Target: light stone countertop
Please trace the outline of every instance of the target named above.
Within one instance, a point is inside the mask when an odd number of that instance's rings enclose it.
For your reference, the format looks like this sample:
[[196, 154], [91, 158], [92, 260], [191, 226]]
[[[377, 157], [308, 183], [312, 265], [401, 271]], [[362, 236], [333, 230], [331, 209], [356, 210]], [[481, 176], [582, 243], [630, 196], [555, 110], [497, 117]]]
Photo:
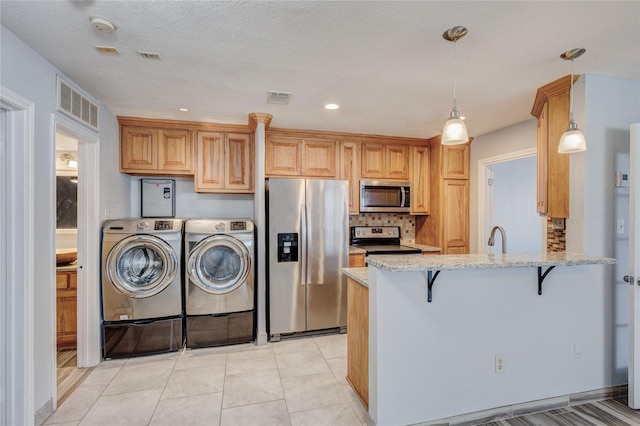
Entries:
[[366, 254], [366, 250], [356, 246], [349, 245], [349, 254]]
[[481, 269], [561, 266], [573, 266], [599, 264], [615, 264], [616, 260], [611, 258], [586, 256], [582, 254], [559, 252], [561, 253], [516, 254], [471, 254], [428, 256], [412, 256], [382, 255], [370, 256], [365, 259], [369, 265], [391, 272], [403, 272], [435, 270], [458, 270]]
[[405, 246], [419, 249], [423, 251], [423, 253], [429, 252], [433, 252], [438, 253], [442, 250], [438, 247], [414, 243], [407, 243], [401, 242], [401, 245]]
[[356, 267], [354, 268], [342, 268], [342, 273], [368, 288], [368, 267]]

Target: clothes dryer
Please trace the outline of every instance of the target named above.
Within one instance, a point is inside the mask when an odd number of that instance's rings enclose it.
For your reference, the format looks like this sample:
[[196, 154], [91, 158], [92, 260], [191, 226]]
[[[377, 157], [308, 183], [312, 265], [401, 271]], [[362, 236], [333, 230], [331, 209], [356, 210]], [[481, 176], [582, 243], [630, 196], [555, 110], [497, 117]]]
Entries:
[[182, 277], [180, 265], [182, 241], [183, 220], [146, 218], [113, 220], [105, 222], [103, 229], [102, 262], [103, 352], [104, 358], [115, 358], [175, 351], [183, 348], [183, 322]]
[[193, 348], [215, 346], [251, 342], [255, 337], [254, 248], [254, 224], [250, 220], [236, 219], [190, 219], [185, 222], [185, 301], [186, 327], [186, 347]]

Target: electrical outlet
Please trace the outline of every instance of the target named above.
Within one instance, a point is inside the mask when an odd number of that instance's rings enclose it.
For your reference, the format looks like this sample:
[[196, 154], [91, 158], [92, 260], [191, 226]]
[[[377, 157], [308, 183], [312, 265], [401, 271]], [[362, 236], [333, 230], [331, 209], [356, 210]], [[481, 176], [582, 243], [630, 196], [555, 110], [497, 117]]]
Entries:
[[616, 227], [618, 236], [619, 235], [624, 235], [625, 231], [625, 223], [624, 219], [618, 219], [617, 222], [617, 227]]
[[495, 358], [495, 372], [498, 373], [503, 373], [505, 369], [505, 357], [502, 355], [496, 355]]
[[104, 212], [104, 215], [105, 219], [109, 219], [110, 217], [110, 211], [107, 207]]
[[574, 342], [574, 358], [582, 358], [582, 349], [580, 344], [576, 342], [575, 344]]

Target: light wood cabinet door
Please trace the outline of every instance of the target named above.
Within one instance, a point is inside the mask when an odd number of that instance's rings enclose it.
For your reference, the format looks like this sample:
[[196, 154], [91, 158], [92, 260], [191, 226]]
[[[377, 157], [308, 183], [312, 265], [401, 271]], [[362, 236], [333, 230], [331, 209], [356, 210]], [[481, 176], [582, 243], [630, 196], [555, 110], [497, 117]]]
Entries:
[[300, 146], [301, 152], [301, 176], [308, 177], [330, 177], [335, 178], [337, 175], [337, 158], [336, 141], [326, 140], [303, 139]]
[[451, 145], [442, 147], [444, 156], [443, 161], [443, 179], [469, 179], [470, 159], [470, 154], [469, 145]]
[[180, 130], [158, 129], [158, 169], [176, 174], [193, 174], [193, 157], [192, 132], [189, 130]]
[[569, 218], [569, 155], [558, 153], [558, 147], [562, 135], [566, 130], [567, 124], [569, 121], [569, 94], [565, 93], [549, 98], [548, 104], [547, 153], [547, 173], [546, 204], [547, 216], [553, 218]]
[[385, 146], [385, 178], [392, 179], [405, 180], [409, 180], [410, 158], [410, 147], [406, 145], [398, 145], [392, 144]]
[[546, 214], [547, 210], [547, 164], [548, 144], [547, 146], [548, 134], [547, 130], [548, 126], [548, 104], [545, 103], [537, 123], [537, 213], [542, 214]]
[[213, 192], [224, 188], [224, 178], [225, 174], [224, 161], [224, 134], [220, 132], [198, 132], [196, 150], [198, 158], [196, 172], [194, 178], [195, 192]]
[[58, 350], [63, 349], [75, 349], [77, 345], [77, 275], [76, 271], [64, 271], [56, 273], [56, 345]]
[[228, 134], [225, 146], [226, 148], [225, 187], [235, 192], [253, 192], [253, 148], [250, 135], [246, 134]]
[[194, 167], [193, 131], [186, 129], [170, 129], [151, 127], [121, 126], [120, 150], [121, 164], [120, 170], [125, 173], [161, 176], [174, 175], [194, 175]]
[[428, 146], [414, 146], [412, 149], [412, 175], [411, 214], [416, 215], [430, 214], [430, 151]]
[[198, 158], [196, 172], [194, 178], [195, 192], [224, 193], [249, 193], [253, 191], [253, 170], [252, 166], [253, 152], [250, 135], [233, 133], [227, 134], [220, 132], [204, 132], [200, 131], [197, 138], [197, 148]]
[[158, 159], [157, 152], [158, 146], [157, 137], [158, 139], [157, 129], [152, 128], [134, 127], [122, 127], [121, 132], [121, 171], [126, 172], [131, 170], [136, 171], [155, 171], [158, 167]]
[[363, 143], [361, 147], [361, 175], [363, 178], [376, 179], [381, 179], [385, 178], [385, 145], [380, 143]]
[[448, 179], [444, 180], [443, 191], [443, 241], [444, 245], [443, 250], [443, 254], [455, 254], [468, 253], [469, 249], [469, 181], [460, 179]]
[[369, 386], [369, 309], [369, 289], [349, 277], [347, 280], [347, 329], [349, 330], [347, 334], [347, 379], [365, 407], [368, 408]]
[[407, 145], [388, 143], [363, 143], [361, 149], [361, 177], [371, 179], [382, 179], [409, 180], [410, 158], [410, 147]]
[[363, 253], [352, 253], [350, 254], [349, 255], [349, 267], [364, 267], [365, 265], [365, 254]]
[[299, 176], [301, 172], [301, 150], [298, 138], [271, 137], [266, 140], [265, 155], [266, 155], [265, 174], [268, 176]]
[[360, 198], [359, 185], [359, 167], [358, 144], [355, 142], [341, 142], [340, 147], [340, 159], [341, 163], [340, 168], [340, 174], [339, 179], [348, 180], [349, 184], [349, 214], [359, 214], [359, 202]]

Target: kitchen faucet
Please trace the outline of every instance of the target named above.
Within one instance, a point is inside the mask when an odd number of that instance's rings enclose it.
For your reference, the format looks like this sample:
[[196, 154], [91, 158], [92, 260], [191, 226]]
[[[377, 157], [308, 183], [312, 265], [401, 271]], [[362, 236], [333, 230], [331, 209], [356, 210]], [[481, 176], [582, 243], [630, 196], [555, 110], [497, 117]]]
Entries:
[[501, 234], [502, 240], [502, 254], [506, 253], [506, 234], [504, 229], [500, 226], [494, 226], [491, 232], [490, 237], [488, 241], [488, 245], [492, 247], [494, 246], [494, 237], [496, 230], [499, 230]]

